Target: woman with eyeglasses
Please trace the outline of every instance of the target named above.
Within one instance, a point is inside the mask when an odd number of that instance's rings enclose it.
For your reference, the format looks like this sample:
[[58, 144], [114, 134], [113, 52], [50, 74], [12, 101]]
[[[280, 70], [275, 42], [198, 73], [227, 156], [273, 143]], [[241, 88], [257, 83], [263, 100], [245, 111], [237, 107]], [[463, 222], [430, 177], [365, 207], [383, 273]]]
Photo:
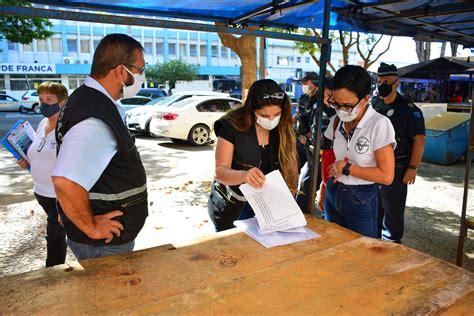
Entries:
[[256, 188], [262, 187], [265, 182], [265, 174], [275, 170], [280, 170], [285, 181], [292, 193], [296, 193], [298, 178], [295, 135], [293, 130], [289, 98], [274, 80], [265, 79], [254, 82], [250, 88], [248, 95], [243, 107], [232, 111], [216, 122], [214, 126], [215, 133], [218, 138], [215, 153], [215, 179], [208, 203], [208, 211], [217, 231], [229, 229], [234, 227], [233, 222], [238, 219], [247, 219], [255, 215], [250, 206], [246, 201], [238, 187], [241, 183], [247, 183]]
[[66, 103], [68, 96], [68, 92], [65, 86], [59, 83], [53, 82], [44, 82], [38, 86], [37, 90], [39, 97], [41, 114], [46, 117], [40, 122], [36, 131], [36, 138], [30, 146], [27, 153], [29, 163], [23, 159], [17, 162], [24, 169], [30, 167], [30, 171], [34, 182], [34, 193], [37, 200], [47, 214], [47, 223], [46, 232], [47, 250], [46, 267], [62, 264], [65, 262], [67, 246], [65, 238], [65, 232], [63, 226], [59, 223], [58, 214], [56, 206], [56, 196], [51, 176], [56, 160], [56, 141], [54, 132], [57, 124], [60, 112], [60, 108]]
[[377, 238], [377, 184], [390, 184], [394, 177], [394, 149], [396, 145], [394, 130], [388, 118], [376, 112], [369, 103], [371, 88], [371, 79], [366, 70], [359, 66], [347, 65], [337, 71], [332, 81], [333, 86], [332, 95], [327, 99], [330, 106], [336, 110], [337, 117], [332, 118], [324, 136], [332, 141], [336, 160], [330, 169], [330, 178], [327, 182], [324, 209], [325, 219], [369, 237]]

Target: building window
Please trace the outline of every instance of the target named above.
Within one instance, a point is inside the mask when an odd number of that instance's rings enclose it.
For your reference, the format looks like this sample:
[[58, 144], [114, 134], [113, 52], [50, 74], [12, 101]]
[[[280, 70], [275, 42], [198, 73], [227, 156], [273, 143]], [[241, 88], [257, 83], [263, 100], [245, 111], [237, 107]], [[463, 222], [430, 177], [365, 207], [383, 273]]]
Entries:
[[31, 52], [33, 51], [33, 47], [31, 42], [30, 44], [24, 44], [22, 45], [23, 51]]
[[211, 56], [214, 57], [218, 57], [218, 46], [216, 45], [212, 45], [211, 48]]
[[101, 40], [93, 40], [93, 49], [96, 50], [98, 45], [99, 45], [100, 41]]
[[190, 56], [192, 57], [196, 57], [197, 55], [197, 45], [195, 44], [190, 44]]
[[156, 55], [163, 55], [163, 43], [156, 43]]
[[62, 50], [61, 43], [61, 39], [59, 38], [52, 38], [51, 41], [51, 51], [54, 52], [61, 52]]
[[307, 64], [310, 63], [310, 57], [305, 57], [305, 61]]
[[207, 54], [206, 50], [207, 46], [205, 44], [201, 44], [200, 47], [200, 56], [205, 57], [207, 56]]
[[79, 86], [83, 84], [85, 77], [86, 76], [70, 75], [69, 75], [68, 79], [69, 89], [75, 89], [79, 87]]
[[145, 42], [144, 45], [145, 54], [149, 54], [151, 55], [153, 54], [152, 47], [152, 42]]
[[289, 61], [287, 56], [277, 56], [277, 65], [286, 66], [288, 66], [289, 65]]
[[47, 44], [46, 40], [37, 40], [37, 51], [40, 52], [45, 52], [49, 51], [47, 49]]
[[296, 57], [296, 61], [297, 63], [301, 63], [301, 57]]
[[221, 47], [221, 58], [223, 58], [227, 59], [228, 57], [228, 49], [224, 47]]
[[10, 50], [14, 51], [18, 50], [18, 43], [14, 42], [12, 42], [8, 41], [8, 50]]
[[90, 40], [80, 40], [81, 49], [81, 53], [90, 53]]
[[77, 44], [77, 40], [75, 39], [67, 39], [67, 44], [69, 53], [70, 52], [74, 52], [74, 53], [78, 52]]
[[294, 61], [294, 57], [293, 56], [289, 56], [289, 58], [288, 59], [290, 64], [292, 64]]
[[236, 59], [237, 59], [237, 54], [233, 51], [231, 49], [231, 58]]
[[179, 44], [179, 53], [180, 57], [186, 57], [187, 55], [186, 48], [186, 44]]
[[176, 55], [176, 43], [170, 43], [168, 44], [169, 50], [169, 55]]

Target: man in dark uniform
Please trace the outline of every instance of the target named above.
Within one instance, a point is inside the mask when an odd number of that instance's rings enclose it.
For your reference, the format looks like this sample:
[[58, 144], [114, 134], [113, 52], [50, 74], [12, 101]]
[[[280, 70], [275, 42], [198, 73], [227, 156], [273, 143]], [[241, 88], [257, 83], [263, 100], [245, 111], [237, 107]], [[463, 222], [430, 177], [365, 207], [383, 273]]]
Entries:
[[[306, 103], [299, 106], [299, 112], [297, 122], [297, 128], [296, 133], [298, 138], [297, 143], [298, 158], [300, 163], [301, 173], [300, 178], [299, 191], [296, 200], [301, 210], [305, 212], [308, 209], [311, 186], [311, 178], [313, 171], [313, 142], [312, 137], [315, 126], [316, 118], [315, 113], [317, 106], [317, 100], [319, 87], [319, 75], [315, 72], [307, 72], [300, 81], [302, 85], [302, 89], [305, 96], [301, 96]], [[329, 123], [329, 117], [335, 114], [331, 108], [327, 107], [323, 107], [323, 111], [322, 134], [325, 131]], [[329, 148], [331, 144], [325, 144], [325, 138], [321, 137], [321, 149]], [[319, 187], [321, 180], [321, 170], [319, 165], [319, 170], [317, 182], [317, 187]]]
[[391, 185], [379, 185], [379, 231], [381, 231], [381, 238], [385, 240], [400, 243], [403, 236], [404, 228], [404, 215], [407, 193], [407, 185], [414, 183], [422, 156], [425, 142], [425, 130], [423, 114], [419, 108], [412, 102], [408, 100], [397, 92], [400, 81], [398, 77], [396, 65], [392, 65], [381, 63], [377, 73], [377, 87], [378, 95], [373, 97], [371, 102], [373, 107], [376, 111], [389, 118], [395, 130], [397, 145], [395, 151], [395, 176]]

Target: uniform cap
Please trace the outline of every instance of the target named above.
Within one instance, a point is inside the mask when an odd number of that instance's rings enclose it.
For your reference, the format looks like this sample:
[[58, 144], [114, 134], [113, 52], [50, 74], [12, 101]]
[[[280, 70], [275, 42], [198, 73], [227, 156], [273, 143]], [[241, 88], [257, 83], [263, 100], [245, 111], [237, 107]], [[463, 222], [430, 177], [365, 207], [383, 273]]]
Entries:
[[377, 76], [381, 77], [384, 76], [398, 76], [398, 74], [397, 67], [393, 64], [390, 65], [383, 62], [382, 62], [379, 67], [377, 71]]

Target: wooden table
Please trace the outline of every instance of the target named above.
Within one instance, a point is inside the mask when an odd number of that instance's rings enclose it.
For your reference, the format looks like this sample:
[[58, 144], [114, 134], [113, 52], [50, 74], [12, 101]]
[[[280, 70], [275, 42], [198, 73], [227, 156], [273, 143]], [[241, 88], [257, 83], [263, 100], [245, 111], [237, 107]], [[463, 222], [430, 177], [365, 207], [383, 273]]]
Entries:
[[323, 236], [318, 239], [267, 249], [236, 229], [185, 244], [164, 246], [140, 251], [131, 254], [82, 261], [78, 263], [11, 276], [0, 279], [0, 315], [16, 314], [20, 315], [41, 314], [47, 315], [106, 314], [249, 314], [375, 315], [402, 314], [418, 315], [423, 314], [474, 315], [474, 274], [451, 264], [403, 246], [363, 237], [325, 221], [309, 218], [309, 226]]

